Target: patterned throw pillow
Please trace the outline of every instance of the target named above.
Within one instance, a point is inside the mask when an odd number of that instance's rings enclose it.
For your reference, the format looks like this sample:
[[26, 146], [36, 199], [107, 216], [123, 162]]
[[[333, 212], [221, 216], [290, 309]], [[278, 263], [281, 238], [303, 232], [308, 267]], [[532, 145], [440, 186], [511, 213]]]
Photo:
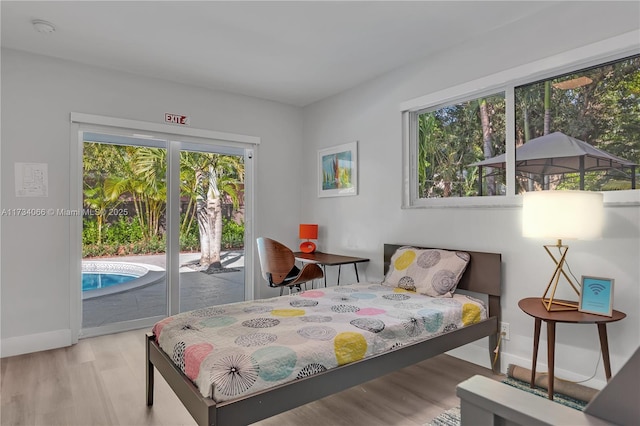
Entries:
[[470, 260], [470, 256], [467, 252], [436, 249], [419, 249], [411, 247], [401, 247], [392, 255], [390, 267], [383, 284], [417, 292], [426, 295], [434, 297], [451, 297]]

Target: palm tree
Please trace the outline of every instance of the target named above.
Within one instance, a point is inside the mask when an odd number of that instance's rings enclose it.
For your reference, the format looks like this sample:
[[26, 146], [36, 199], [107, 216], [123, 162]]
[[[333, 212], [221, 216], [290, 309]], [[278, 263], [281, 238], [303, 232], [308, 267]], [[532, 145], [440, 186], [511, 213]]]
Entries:
[[160, 223], [166, 209], [166, 199], [167, 195], [166, 178], [167, 163], [166, 162], [166, 150], [158, 148], [141, 147], [136, 149], [132, 159], [132, 171], [139, 177], [140, 185], [138, 186], [145, 211], [147, 221], [148, 237], [160, 236]]
[[200, 266], [208, 268], [222, 268], [220, 252], [222, 243], [222, 196], [228, 196], [236, 207], [239, 201], [240, 184], [244, 181], [244, 168], [243, 159], [239, 157], [217, 154], [195, 154], [198, 165], [195, 170], [196, 216], [199, 232], [201, 253]]
[[140, 224], [145, 240], [160, 236], [160, 222], [166, 208], [166, 150], [157, 148], [122, 146], [122, 162], [119, 175], [110, 175], [105, 182], [105, 194], [112, 201], [118, 200], [123, 196], [129, 195], [136, 211], [136, 218]]
[[195, 216], [195, 202], [197, 194], [197, 184], [196, 171], [200, 166], [199, 155], [201, 154], [187, 151], [181, 151], [180, 156], [180, 191], [181, 197], [185, 197], [189, 200], [186, 208], [182, 213], [182, 220], [180, 226], [180, 235], [182, 235], [190, 229], [193, 223]]
[[[223, 198], [229, 198], [237, 208], [239, 201], [239, 196], [244, 178], [244, 166], [242, 157], [210, 153], [203, 153], [182, 151], [180, 162], [180, 195], [189, 199], [180, 227], [180, 233], [190, 228], [194, 220], [198, 223], [201, 252], [200, 266], [221, 268], [222, 222], [222, 212]], [[163, 231], [161, 226], [166, 208], [167, 189], [166, 185], [167, 153], [165, 149], [146, 147], [122, 146], [108, 146], [107, 150], [116, 150], [118, 155], [111, 155], [111, 161], [116, 163], [102, 184], [93, 186], [85, 190], [85, 204], [90, 207], [106, 211], [102, 206], [113, 206], [127, 198], [133, 204], [136, 218], [146, 241], [162, 236]], [[99, 230], [106, 221], [105, 217], [98, 217]]]
[[95, 185], [85, 188], [84, 191], [83, 204], [87, 207], [92, 210], [92, 215], [96, 218], [97, 230], [98, 234], [96, 244], [102, 244], [102, 230], [107, 221], [107, 214], [110, 209], [118, 206], [119, 200], [115, 201], [111, 201], [105, 194], [104, 180], [100, 179]]
[[83, 150], [83, 160], [84, 174], [83, 183], [84, 187], [83, 192], [83, 205], [92, 210], [91, 215], [95, 217], [98, 234], [96, 244], [102, 244], [102, 231], [107, 222], [109, 209], [117, 207], [120, 202], [119, 200], [112, 200], [107, 195], [107, 190], [105, 186], [105, 177], [121, 168], [122, 156], [118, 151], [118, 147], [107, 144], [85, 142]]

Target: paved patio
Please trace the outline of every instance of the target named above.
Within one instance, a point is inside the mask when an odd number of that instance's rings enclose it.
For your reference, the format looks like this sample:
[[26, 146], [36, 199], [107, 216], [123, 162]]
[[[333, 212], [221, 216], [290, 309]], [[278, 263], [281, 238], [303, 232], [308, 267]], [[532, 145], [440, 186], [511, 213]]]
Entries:
[[[209, 274], [195, 270], [187, 265], [199, 260], [199, 253], [188, 253], [180, 255], [180, 299], [181, 311], [193, 310], [202, 307], [229, 303], [244, 300], [244, 260], [243, 251], [230, 251], [222, 253], [222, 264], [230, 271]], [[166, 283], [163, 279], [161, 282], [123, 292], [83, 300], [83, 328], [91, 328], [117, 322], [162, 315], [166, 315]], [[165, 268], [165, 255], [145, 255], [95, 259], [95, 260], [140, 263]]]

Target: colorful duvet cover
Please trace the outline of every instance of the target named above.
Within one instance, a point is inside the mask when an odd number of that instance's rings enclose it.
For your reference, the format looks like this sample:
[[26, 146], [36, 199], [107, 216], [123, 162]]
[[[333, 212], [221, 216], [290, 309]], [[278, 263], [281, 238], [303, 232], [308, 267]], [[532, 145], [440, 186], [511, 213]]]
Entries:
[[456, 293], [452, 298], [435, 298], [408, 291], [379, 284], [361, 283], [306, 291], [292, 295], [203, 308], [169, 317], [155, 324], [153, 330], [160, 346], [195, 384], [203, 395], [220, 402], [232, 399], [384, 352], [403, 345], [430, 338], [487, 319], [486, 309], [480, 300]]

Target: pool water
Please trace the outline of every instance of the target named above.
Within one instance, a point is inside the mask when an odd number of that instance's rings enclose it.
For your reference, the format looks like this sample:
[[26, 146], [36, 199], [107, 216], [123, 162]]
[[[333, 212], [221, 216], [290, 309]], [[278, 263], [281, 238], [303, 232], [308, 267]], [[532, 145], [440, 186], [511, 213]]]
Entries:
[[132, 275], [113, 273], [98, 273], [82, 272], [82, 291], [86, 291], [113, 286], [130, 281], [139, 277]]

